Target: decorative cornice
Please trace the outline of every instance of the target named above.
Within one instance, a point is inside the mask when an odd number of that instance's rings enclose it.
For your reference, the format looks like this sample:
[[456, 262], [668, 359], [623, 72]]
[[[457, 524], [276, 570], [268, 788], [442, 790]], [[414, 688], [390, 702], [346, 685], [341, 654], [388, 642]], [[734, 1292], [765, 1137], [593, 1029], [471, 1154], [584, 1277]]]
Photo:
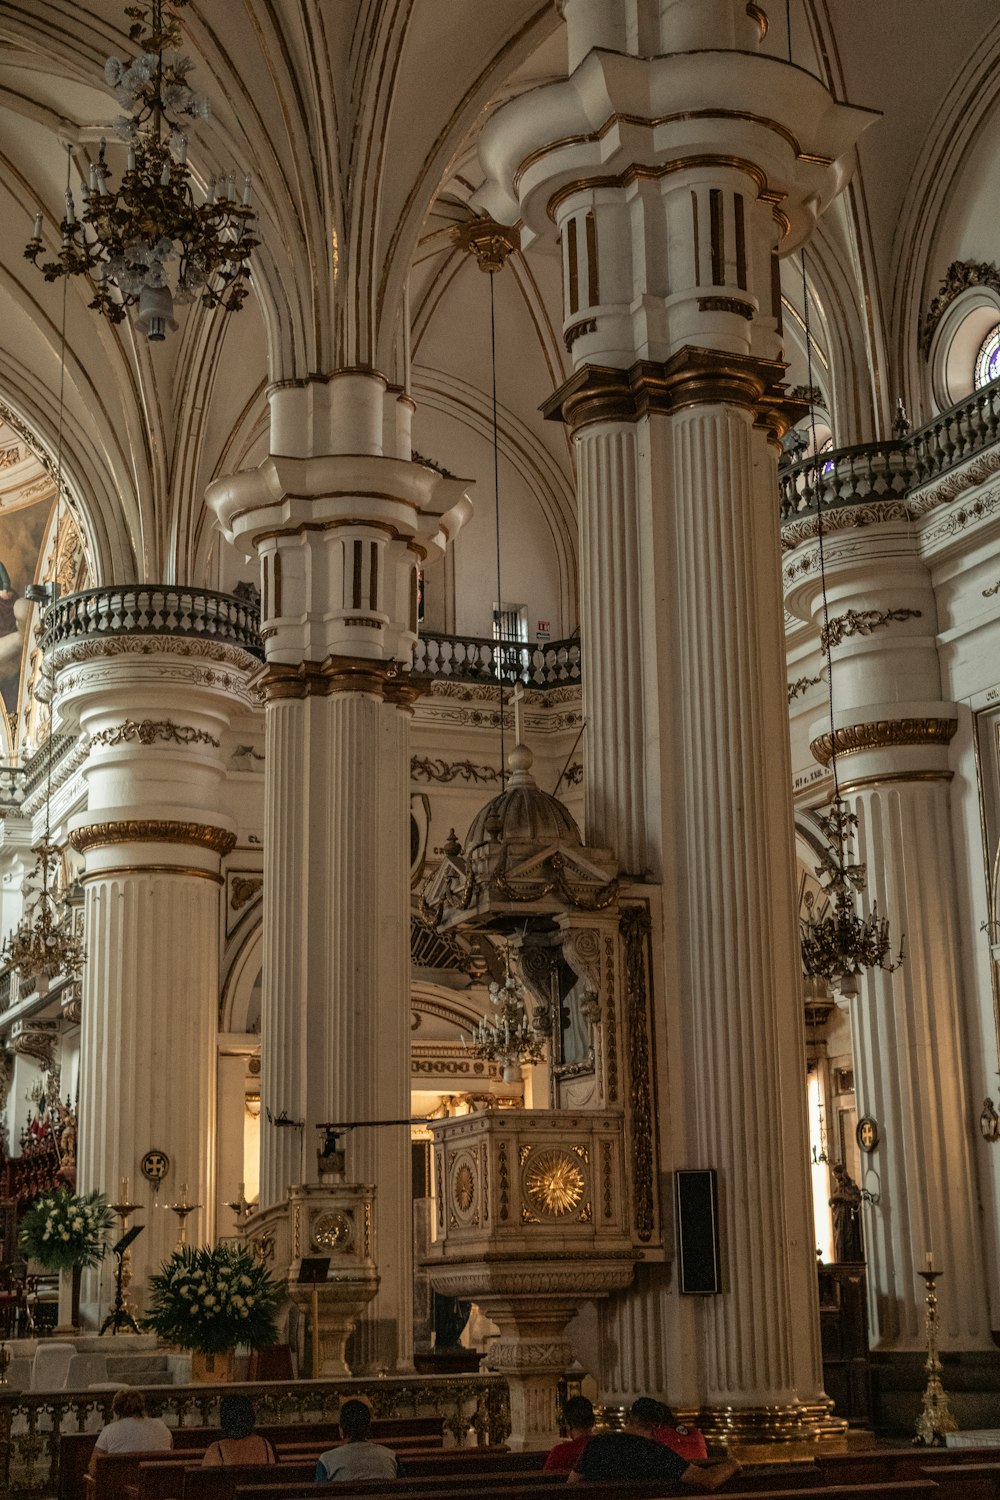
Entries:
[[[824, 536], [840, 531], [899, 521], [911, 521], [911, 510], [903, 500], [888, 501], [876, 501], [863, 505], [845, 505], [823, 509], [822, 528]], [[803, 543], [819, 536], [818, 517], [813, 513], [796, 520], [783, 523], [781, 530], [781, 547], [784, 552], [791, 551]]]
[[242, 648], [200, 638], [195, 639], [172, 635], [142, 635], [124, 633], [80, 639], [55, 646], [48, 654], [48, 663], [54, 673], [68, 665], [123, 655], [160, 655], [204, 658], [248, 671], [257, 671], [260, 667], [259, 659]]
[[870, 636], [874, 630], [887, 627], [891, 622], [902, 622], [908, 619], [921, 617], [922, 610], [907, 608], [857, 611], [849, 609], [842, 615], [831, 618], [821, 632], [821, 650], [837, 646], [846, 638], [857, 636]]
[[893, 784], [940, 781], [950, 782], [955, 774], [949, 770], [923, 770], [881, 773], [840, 782], [840, 790], [843, 795], [852, 795], [858, 792], [873, 789], [884, 784]]
[[545, 419], [563, 421], [573, 431], [597, 421], [632, 422], [652, 413], [669, 413], [695, 405], [727, 403], [742, 406], [764, 421], [777, 439], [808, 411], [808, 403], [792, 397], [783, 384], [784, 363], [686, 345], [666, 362], [639, 361], [628, 370], [596, 365], [584, 365], [541, 406]]
[[153, 721], [148, 718], [138, 722], [128, 719], [119, 724], [90, 735], [90, 745], [112, 746], [135, 741], [148, 746], [158, 740], [180, 745], [206, 744], [216, 748], [220, 748], [220, 740], [206, 731], [187, 725], [176, 725], [171, 720]]
[[1000, 270], [995, 263], [964, 261], [954, 261], [948, 267], [937, 294], [931, 302], [920, 326], [919, 339], [920, 348], [925, 358], [929, 357], [934, 334], [948, 308], [963, 291], [982, 285], [1000, 293]]
[[846, 726], [836, 730], [833, 735], [827, 732], [811, 742], [810, 749], [817, 762], [824, 766], [831, 763], [834, 747], [838, 757], [860, 752], [907, 746], [942, 747], [948, 744], [957, 730], [957, 720], [940, 718], [911, 718], [873, 721]]
[[94, 848], [136, 842], [177, 843], [198, 846], [224, 857], [230, 853], [236, 842], [235, 833], [211, 824], [158, 820], [137, 819], [100, 822], [83, 825], [70, 833], [68, 841], [77, 852], [84, 853]]

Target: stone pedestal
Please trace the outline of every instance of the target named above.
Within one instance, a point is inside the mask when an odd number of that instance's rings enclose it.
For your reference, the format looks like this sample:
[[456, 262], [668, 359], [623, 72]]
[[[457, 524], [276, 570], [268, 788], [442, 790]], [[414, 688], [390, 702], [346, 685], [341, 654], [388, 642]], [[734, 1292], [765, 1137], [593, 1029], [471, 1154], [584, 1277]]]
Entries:
[[[259, 469], [216, 482], [208, 496], [229, 539], [261, 562], [267, 732], [262, 1037], [262, 1206], [277, 1205], [299, 1181], [319, 1124], [407, 1119], [410, 1109], [409, 1032], [409, 715], [416, 687], [406, 681], [417, 630], [417, 570], [440, 556], [470, 510], [463, 485], [409, 459], [409, 399], [388, 392], [381, 376], [341, 370], [328, 377], [271, 392], [272, 454]], [[412, 1367], [412, 1261], [410, 1136], [406, 1125], [360, 1131], [348, 1141], [348, 1176], [375, 1184], [381, 1201], [394, 1206], [379, 1222], [373, 1251], [382, 1283], [358, 1334], [364, 1373]], [[273, 1123], [283, 1114], [302, 1128], [280, 1128]]]
[[511, 1395], [512, 1449], [549, 1447], [558, 1437], [557, 1387], [573, 1356], [564, 1330], [583, 1303], [622, 1289], [631, 1279], [636, 1256], [629, 1239], [622, 1117], [616, 1113], [518, 1111], [503, 1115], [488, 1112], [434, 1123], [435, 1236], [427, 1261], [431, 1283], [439, 1293], [475, 1301], [501, 1331], [489, 1354], [490, 1366], [507, 1377]]

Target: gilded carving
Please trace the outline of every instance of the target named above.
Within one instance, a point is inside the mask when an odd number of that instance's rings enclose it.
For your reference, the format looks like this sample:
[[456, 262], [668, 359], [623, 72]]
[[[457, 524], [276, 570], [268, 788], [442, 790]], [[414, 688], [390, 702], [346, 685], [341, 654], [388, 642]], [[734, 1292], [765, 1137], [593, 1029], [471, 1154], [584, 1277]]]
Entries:
[[238, 911], [250, 904], [263, 889], [263, 876], [234, 876], [231, 883], [229, 897], [231, 910]]
[[499, 1192], [499, 1216], [501, 1221], [509, 1220], [509, 1177], [506, 1142], [500, 1141], [497, 1148]]
[[[833, 498], [823, 505], [822, 527], [824, 535], [843, 530], [850, 530], [893, 521], [910, 521], [912, 516], [911, 508], [903, 500], [879, 501], [858, 504], [845, 500], [841, 505]], [[813, 513], [781, 523], [781, 550], [787, 552], [818, 536], [819, 526], [817, 515]]]
[[810, 748], [815, 759], [822, 765], [830, 764], [834, 747], [838, 756], [866, 751], [910, 745], [932, 746], [947, 745], [957, 731], [957, 721], [953, 719], [912, 719], [882, 720], [848, 726], [836, 730], [834, 737], [828, 732], [812, 742]]
[[619, 918], [624, 947], [624, 977], [629, 1054], [631, 1146], [633, 1157], [633, 1193], [636, 1231], [641, 1241], [650, 1241], [654, 1227], [654, 1207], [653, 1192], [655, 1155], [652, 1128], [654, 1115], [650, 1066], [645, 950], [652, 924], [648, 908], [644, 904], [623, 907]]
[[605, 939], [605, 963], [607, 1003], [605, 1007], [605, 1042], [607, 1077], [607, 1098], [610, 1103], [616, 1103], [618, 1099], [618, 1063], [617, 1012], [615, 996], [615, 947], [613, 939], [608, 935]]
[[465, 1217], [470, 1216], [475, 1202], [476, 1177], [468, 1158], [462, 1158], [452, 1174], [452, 1194], [457, 1209]]
[[440, 758], [412, 756], [411, 761], [411, 779], [446, 784], [456, 780], [478, 784], [496, 782], [499, 778], [499, 771], [494, 767], [486, 765], [477, 765], [468, 760], [450, 763]]
[[18, 464], [21, 460], [21, 451], [19, 446], [15, 444], [0, 450], [0, 470], [11, 468]]
[[54, 1064], [54, 1052], [58, 1034], [58, 1025], [57, 1021], [37, 1020], [22, 1020], [15, 1022], [11, 1030], [11, 1044], [15, 1055], [34, 1059], [45, 1072], [51, 1072]]
[[787, 695], [789, 704], [810, 687], [818, 684], [823, 681], [823, 673], [812, 676], [803, 676], [787, 684]]
[[206, 731], [187, 725], [176, 725], [171, 720], [153, 721], [147, 718], [139, 722], [129, 719], [91, 735], [90, 740], [91, 745], [113, 746], [136, 741], [144, 746], [152, 744], [157, 740], [181, 745], [206, 744], [219, 749], [220, 740]]
[[602, 1141], [602, 1199], [603, 1215], [606, 1220], [611, 1220], [613, 1216], [613, 1182], [612, 1149], [610, 1141]]
[[850, 608], [842, 615], [831, 618], [821, 633], [821, 650], [838, 645], [846, 638], [856, 636], [870, 636], [874, 630], [887, 627], [891, 622], [899, 622], [921, 617], [922, 611], [917, 609], [900, 608], [896, 609], [856, 611]]
[[205, 848], [224, 857], [230, 853], [236, 842], [236, 834], [210, 824], [149, 820], [118, 820], [84, 825], [69, 834], [69, 843], [78, 853], [84, 853], [93, 848], [130, 842], [156, 842], [189, 844]]
[[929, 306], [920, 326], [919, 343], [925, 358], [929, 356], [934, 334], [949, 306], [965, 289], [981, 286], [1000, 292], [1000, 269], [993, 262], [953, 261], [948, 267], [939, 289]]
[[573, 1213], [582, 1202], [586, 1188], [586, 1178], [579, 1164], [568, 1151], [552, 1148], [534, 1152], [524, 1174], [524, 1188], [526, 1196], [537, 1212], [555, 1218]]
[[349, 1248], [353, 1235], [353, 1227], [348, 1216], [340, 1212], [330, 1212], [317, 1215], [312, 1224], [312, 1241], [317, 1248], [343, 1252]]

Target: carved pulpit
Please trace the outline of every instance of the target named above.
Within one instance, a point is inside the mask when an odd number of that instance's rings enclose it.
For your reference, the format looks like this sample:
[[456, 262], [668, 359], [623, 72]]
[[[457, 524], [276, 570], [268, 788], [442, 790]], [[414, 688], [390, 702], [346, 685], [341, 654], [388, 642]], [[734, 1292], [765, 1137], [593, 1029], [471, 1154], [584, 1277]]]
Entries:
[[557, 1436], [557, 1386], [572, 1357], [564, 1330], [582, 1305], [628, 1286], [640, 1252], [633, 1248], [626, 1188], [623, 1119], [618, 1112], [517, 1111], [480, 1113], [433, 1122], [435, 1179], [434, 1238], [426, 1262], [433, 1287], [440, 1293], [473, 1301], [498, 1325], [501, 1334], [488, 1355], [491, 1366], [507, 1377], [511, 1394], [512, 1448], [548, 1446]]

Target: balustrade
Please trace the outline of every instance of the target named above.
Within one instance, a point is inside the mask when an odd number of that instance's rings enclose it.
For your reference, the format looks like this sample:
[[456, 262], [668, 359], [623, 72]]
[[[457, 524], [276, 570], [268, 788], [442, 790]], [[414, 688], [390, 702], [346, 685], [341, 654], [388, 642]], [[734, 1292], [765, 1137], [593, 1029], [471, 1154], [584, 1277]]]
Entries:
[[217, 591], [165, 586], [126, 585], [93, 589], [69, 595], [50, 606], [43, 614], [41, 644], [46, 652], [66, 642], [121, 633], [156, 636], [205, 638], [240, 647], [258, 657], [263, 655], [259, 631], [259, 613], [255, 605], [244, 599]]
[[976, 392], [905, 437], [892, 441], [828, 450], [779, 470], [779, 512], [783, 525], [818, 510], [906, 499], [910, 492], [992, 447], [1000, 438], [1000, 380]]
[[530, 687], [545, 688], [579, 683], [581, 667], [580, 641], [575, 638], [545, 645], [535, 645], [477, 637], [425, 633], [417, 640], [412, 671], [423, 675], [472, 683], [521, 682]]
[[[503, 1443], [510, 1432], [508, 1387], [503, 1377], [489, 1373], [457, 1376], [431, 1376], [231, 1385], [156, 1386], [143, 1389], [147, 1411], [173, 1427], [218, 1427], [219, 1403], [224, 1396], [237, 1392], [252, 1399], [261, 1425], [335, 1419], [343, 1401], [353, 1396], [367, 1400], [376, 1418], [442, 1414], [449, 1439], [456, 1445], [465, 1445], [471, 1428], [479, 1445]], [[7, 1500], [50, 1500], [60, 1495], [60, 1435], [99, 1430], [110, 1418], [114, 1390], [35, 1392], [18, 1393], [0, 1390], [0, 1495]]]

